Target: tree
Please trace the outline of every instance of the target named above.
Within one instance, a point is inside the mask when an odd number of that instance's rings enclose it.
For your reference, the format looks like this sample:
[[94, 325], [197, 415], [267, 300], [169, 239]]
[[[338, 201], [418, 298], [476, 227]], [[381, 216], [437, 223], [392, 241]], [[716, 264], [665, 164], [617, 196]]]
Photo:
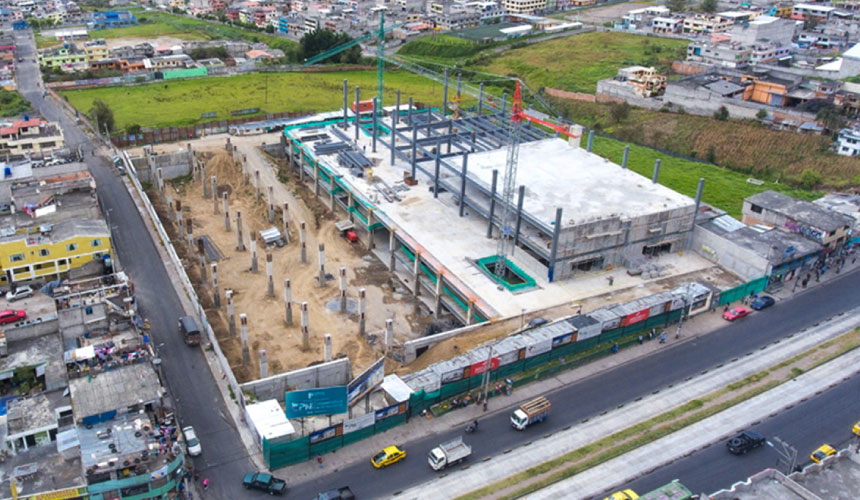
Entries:
[[126, 128], [126, 134], [129, 135], [136, 135], [141, 133], [141, 126], [138, 124], [129, 124]]
[[630, 110], [630, 105], [625, 101], [620, 103], [612, 103], [610, 110], [610, 115], [614, 123], [621, 123], [628, 118]]
[[686, 10], [687, 2], [686, 0], [667, 0], [666, 5], [672, 12], [682, 12]]
[[822, 181], [822, 177], [820, 173], [816, 171], [809, 168], [803, 170], [800, 176], [800, 184], [803, 188], [808, 189], [812, 189], [819, 185]]
[[768, 115], [767, 111], [765, 109], [761, 109], [757, 112], [756, 117], [756, 118], [760, 120], [764, 120]]
[[816, 120], [820, 122], [834, 137], [844, 125], [845, 119], [833, 105], [828, 103], [828, 105], [819, 109], [816, 114]]
[[275, 29], [273, 28], [275, 27], [270, 24], [265, 26], [265, 31], [268, 33], [274, 33]]
[[717, 11], [718, 5], [718, 0], [703, 0], [701, 7], [701, 11], [708, 13], [713, 13]]
[[100, 128], [99, 133], [107, 127], [108, 131], [113, 131], [115, 125], [113, 112], [105, 102], [99, 99], [95, 99], [89, 112], [90, 116], [98, 122]]
[[[326, 29], [317, 29], [310, 33], [305, 34], [301, 39], [299, 43], [299, 60], [302, 61], [309, 58], [346, 43], [352, 41], [352, 37], [345, 33], [339, 33]], [[325, 60], [326, 62], [352, 64], [360, 62], [361, 50], [360, 46], [356, 45], [348, 49]]]
[[705, 158], [707, 162], [712, 163], [716, 163], [716, 156], [715, 149], [713, 145], [709, 145], [707, 149]]
[[729, 113], [728, 109], [724, 106], [721, 106], [718, 110], [714, 112], [713, 117], [718, 120], [720, 121], [724, 121], [729, 118]]

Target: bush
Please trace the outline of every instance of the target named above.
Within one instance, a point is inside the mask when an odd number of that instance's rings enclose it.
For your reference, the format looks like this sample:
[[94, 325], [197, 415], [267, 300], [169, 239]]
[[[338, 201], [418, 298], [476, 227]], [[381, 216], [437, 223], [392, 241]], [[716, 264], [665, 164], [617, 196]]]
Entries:
[[713, 117], [719, 121], [723, 121], [727, 120], [729, 116], [729, 112], [725, 106], [721, 106], [718, 110], [714, 112]]
[[808, 189], [812, 189], [819, 185], [822, 181], [822, 177], [820, 173], [807, 167], [801, 174], [799, 180], [801, 187]]
[[766, 110], [765, 109], [761, 109], [757, 112], [756, 116], [759, 120], [763, 120], [763, 119], [767, 118], [768, 114]]

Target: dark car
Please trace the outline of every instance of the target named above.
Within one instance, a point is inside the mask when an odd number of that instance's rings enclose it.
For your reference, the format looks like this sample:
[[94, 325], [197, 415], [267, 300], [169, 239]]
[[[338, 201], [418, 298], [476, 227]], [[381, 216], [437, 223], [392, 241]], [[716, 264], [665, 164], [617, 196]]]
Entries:
[[766, 443], [766, 438], [760, 433], [753, 431], [744, 431], [737, 436], [730, 439], [727, 443], [728, 450], [733, 454], [738, 455], [745, 454], [750, 451], [761, 446]]
[[243, 479], [243, 486], [247, 489], [255, 489], [266, 492], [271, 495], [283, 495], [287, 489], [286, 482], [269, 474], [260, 472], [246, 474], [246, 475]]
[[761, 310], [771, 306], [775, 304], [775, 300], [769, 296], [760, 296], [753, 301], [750, 306], [753, 310]]

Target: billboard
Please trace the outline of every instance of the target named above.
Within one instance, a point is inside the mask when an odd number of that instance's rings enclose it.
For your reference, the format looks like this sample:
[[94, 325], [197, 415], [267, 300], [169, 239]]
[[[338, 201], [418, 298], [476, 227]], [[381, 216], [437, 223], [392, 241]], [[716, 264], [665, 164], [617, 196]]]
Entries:
[[650, 309], [647, 308], [642, 310], [632, 313], [624, 317], [622, 322], [622, 326], [625, 326], [637, 323], [645, 320], [649, 318], [650, 313]]
[[[483, 360], [473, 364], [470, 367], [470, 376], [480, 375], [486, 371], [487, 360]], [[490, 370], [496, 370], [499, 366], [499, 357], [494, 357], [490, 359]]]
[[336, 386], [312, 389], [290, 391], [285, 393], [286, 418], [299, 418], [316, 415], [325, 415], [347, 413], [347, 386]]
[[384, 378], [384, 364], [385, 358], [382, 357], [349, 383], [347, 387], [347, 399], [350, 406], [356, 402], [360, 398], [371, 391], [374, 387], [381, 383]]

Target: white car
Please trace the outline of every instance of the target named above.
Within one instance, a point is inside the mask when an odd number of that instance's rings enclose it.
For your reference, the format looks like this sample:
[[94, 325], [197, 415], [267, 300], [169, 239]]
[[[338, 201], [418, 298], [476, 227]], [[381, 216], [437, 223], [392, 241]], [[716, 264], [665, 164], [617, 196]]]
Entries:
[[187, 426], [182, 429], [185, 437], [187, 449], [188, 454], [192, 456], [199, 456], [202, 452], [202, 447], [196, 435], [196, 433], [192, 426]]
[[29, 285], [24, 285], [22, 286], [18, 286], [14, 291], [10, 291], [6, 293], [6, 300], [10, 302], [29, 297], [33, 296], [33, 291]]

